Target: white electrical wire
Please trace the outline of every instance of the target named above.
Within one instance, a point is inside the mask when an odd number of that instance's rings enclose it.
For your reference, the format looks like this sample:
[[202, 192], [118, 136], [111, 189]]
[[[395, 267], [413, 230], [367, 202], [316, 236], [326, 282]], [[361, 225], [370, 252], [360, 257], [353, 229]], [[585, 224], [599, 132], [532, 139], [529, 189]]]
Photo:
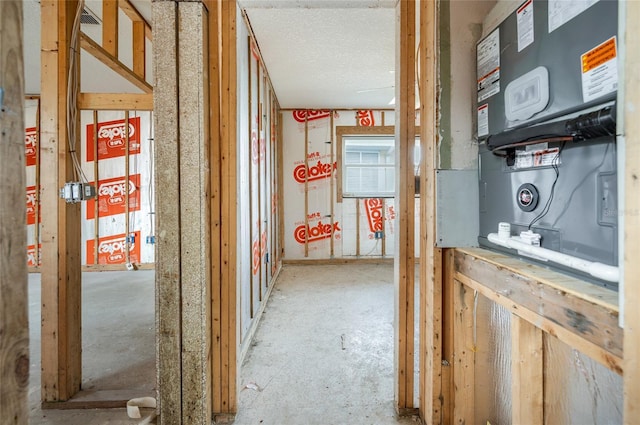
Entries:
[[[362, 257], [366, 257], [371, 255], [378, 247], [381, 240], [382, 239], [376, 239], [376, 241], [373, 247], [370, 251], [363, 255], [360, 256]], [[356, 201], [359, 202], [359, 201], [360, 200]], [[379, 254], [382, 255], [382, 253]]]
[[67, 93], [67, 126], [69, 153], [72, 160], [74, 170], [74, 181], [80, 180], [83, 183], [89, 183], [83, 171], [76, 150], [77, 138], [76, 125], [78, 112], [77, 101], [79, 86], [78, 75], [79, 77], [77, 56], [80, 54], [76, 49], [80, 30], [80, 20], [84, 4], [84, 0], [79, 0], [74, 20], [70, 42], [69, 59], [69, 67]]

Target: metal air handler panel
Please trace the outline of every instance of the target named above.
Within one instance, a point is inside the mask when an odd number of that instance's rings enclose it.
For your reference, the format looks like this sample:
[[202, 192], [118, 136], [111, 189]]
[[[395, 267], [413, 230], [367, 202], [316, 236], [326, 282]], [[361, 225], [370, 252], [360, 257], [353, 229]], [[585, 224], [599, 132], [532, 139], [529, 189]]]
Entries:
[[[529, 228], [543, 236], [540, 246], [588, 260], [618, 266], [617, 217], [617, 175], [615, 135], [615, 109], [617, 74], [613, 67], [617, 66], [617, 2], [608, 0], [592, 1], [590, 6], [571, 18], [567, 4], [585, 2], [535, 0], [524, 3], [477, 45], [485, 50], [490, 41], [498, 41], [500, 45], [491, 47], [499, 52], [498, 77], [495, 76], [495, 56], [488, 61], [478, 53], [478, 138], [480, 142], [479, 167], [479, 185], [480, 245], [500, 249], [487, 241], [487, 234], [497, 232], [499, 222], [510, 222], [513, 236]], [[597, 55], [609, 54], [593, 66], [609, 61], [602, 81], [596, 76], [585, 74], [584, 54]], [[602, 125], [598, 117], [594, 131], [576, 131], [575, 119], [591, 111], [598, 116], [606, 114], [607, 125]], [[530, 92], [521, 82], [526, 74], [535, 79], [548, 78], [548, 82]], [[528, 196], [534, 186], [535, 197], [533, 206], [518, 205], [518, 196], [523, 186]], [[531, 21], [518, 16], [524, 9], [533, 14], [533, 41], [524, 32]], [[505, 100], [506, 88], [510, 85], [521, 92], [510, 105]], [[532, 109], [520, 114], [518, 103], [523, 98], [526, 105], [528, 97], [534, 98]], [[575, 271], [570, 271], [580, 277], [615, 288], [615, 284], [601, 282]], [[577, 127], [593, 121], [589, 115], [586, 119], [579, 118]], [[614, 45], [612, 63], [610, 49], [597, 47]], [[548, 210], [542, 218], [533, 222], [544, 210], [546, 205]]]

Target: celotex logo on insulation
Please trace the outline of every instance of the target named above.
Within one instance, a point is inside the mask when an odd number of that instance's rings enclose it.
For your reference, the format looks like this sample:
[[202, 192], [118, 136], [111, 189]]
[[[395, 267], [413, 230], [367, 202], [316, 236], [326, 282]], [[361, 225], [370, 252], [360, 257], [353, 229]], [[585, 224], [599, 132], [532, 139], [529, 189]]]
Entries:
[[372, 232], [383, 231], [383, 204], [382, 199], [376, 198], [372, 198], [370, 199], [365, 199], [364, 201], [365, 209], [368, 221], [370, 231]]
[[128, 127], [124, 120], [118, 120], [98, 123], [97, 136], [98, 140], [97, 147], [94, 142], [94, 124], [87, 125], [87, 144], [86, 149], [87, 157], [87, 161], [94, 161], [94, 150], [97, 149], [100, 160], [104, 159], [120, 157], [125, 155], [127, 136], [129, 141], [129, 154], [140, 154], [140, 117], [129, 118]]
[[302, 163], [295, 167], [293, 172], [293, 176], [296, 182], [301, 183], [305, 183], [305, 180], [310, 182], [322, 179], [330, 178], [335, 170], [337, 169], [337, 161], [332, 164], [330, 161], [324, 163], [320, 158], [320, 152], [315, 152], [308, 155], [307, 164]]
[[[98, 249], [98, 253], [101, 260], [110, 263], [123, 263], [126, 258], [126, 254], [127, 244], [125, 234], [117, 235], [116, 236], [102, 239], [101, 238]], [[128, 244], [130, 253], [134, 252], [136, 246], [134, 242]]]
[[106, 197], [108, 204], [113, 205], [120, 204], [124, 204], [126, 194], [131, 195], [136, 192], [136, 187], [130, 179], [128, 182], [128, 189], [127, 186], [127, 180], [123, 179], [112, 181], [105, 181], [99, 185], [98, 195], [102, 197]]
[[[99, 203], [99, 215], [102, 217], [125, 213], [127, 197], [129, 201], [129, 211], [131, 212], [140, 210], [140, 174], [129, 175], [128, 184], [125, 176], [108, 179], [100, 180], [97, 187], [97, 196]], [[91, 219], [95, 218], [95, 209], [94, 200], [89, 200], [87, 204], [86, 213], [87, 219]]]
[[[110, 148], [124, 147], [127, 135], [126, 130], [126, 126], [124, 121], [119, 121], [114, 123], [99, 125], [98, 130], [98, 138], [105, 141]], [[134, 123], [130, 121], [128, 135], [130, 142], [136, 133]]]
[[[310, 243], [330, 238], [334, 236], [339, 239], [339, 233], [341, 230], [339, 222], [329, 223], [319, 220], [314, 224], [302, 224], [296, 227], [294, 231], [294, 237], [297, 242], [304, 245], [306, 241]], [[309, 215], [314, 218], [319, 219], [321, 213], [316, 213]]]

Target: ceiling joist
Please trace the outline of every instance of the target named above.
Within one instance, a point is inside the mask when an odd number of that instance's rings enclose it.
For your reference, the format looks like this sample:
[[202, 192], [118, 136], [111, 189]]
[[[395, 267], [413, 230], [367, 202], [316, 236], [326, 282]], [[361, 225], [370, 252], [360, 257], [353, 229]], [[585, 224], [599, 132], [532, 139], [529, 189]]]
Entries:
[[82, 48], [124, 78], [146, 93], [152, 93], [153, 89], [151, 85], [108, 52], [101, 46], [84, 33], [81, 33], [80, 43]]

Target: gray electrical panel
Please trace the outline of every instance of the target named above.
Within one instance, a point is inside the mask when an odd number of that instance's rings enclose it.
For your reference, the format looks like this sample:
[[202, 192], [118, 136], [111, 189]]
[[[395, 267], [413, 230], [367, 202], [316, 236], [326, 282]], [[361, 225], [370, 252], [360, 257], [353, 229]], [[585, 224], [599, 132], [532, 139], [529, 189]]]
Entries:
[[441, 248], [477, 246], [478, 222], [478, 216], [475, 212], [478, 208], [478, 197], [476, 181], [478, 177], [477, 170], [436, 170], [436, 206], [437, 210], [436, 219], [436, 246]]
[[[618, 266], [618, 214], [615, 127], [617, 84], [617, 1], [528, 0], [478, 44], [478, 137], [481, 142], [479, 158], [479, 241], [481, 245], [516, 253], [488, 242], [487, 235], [498, 232], [498, 222], [510, 223], [512, 236], [529, 229], [541, 236], [540, 247], [582, 259], [613, 266]], [[617, 283], [601, 281], [574, 270], [562, 269], [578, 276], [602, 285], [617, 288]], [[548, 262], [548, 266], [563, 269]]]

